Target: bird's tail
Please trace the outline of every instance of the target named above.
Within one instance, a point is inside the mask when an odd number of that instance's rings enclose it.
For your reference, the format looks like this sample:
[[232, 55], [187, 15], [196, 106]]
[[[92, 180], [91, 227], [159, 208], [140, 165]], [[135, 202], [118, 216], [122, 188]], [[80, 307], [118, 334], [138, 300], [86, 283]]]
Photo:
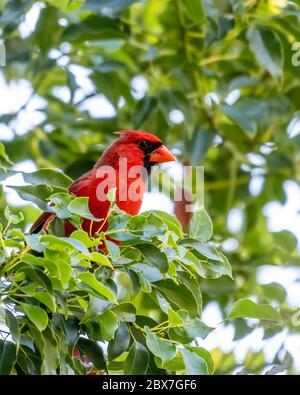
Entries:
[[39, 216], [30, 229], [29, 233], [34, 234], [38, 233], [42, 230], [47, 230], [47, 227], [49, 223], [50, 222], [54, 219], [55, 215], [53, 213], [49, 212], [45, 211], [47, 212], [44, 212]]

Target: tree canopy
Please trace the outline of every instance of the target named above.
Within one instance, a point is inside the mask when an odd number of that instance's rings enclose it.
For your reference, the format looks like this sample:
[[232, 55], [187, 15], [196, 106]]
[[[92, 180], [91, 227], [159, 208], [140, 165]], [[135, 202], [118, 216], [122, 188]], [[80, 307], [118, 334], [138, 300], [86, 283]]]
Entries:
[[[288, 230], [270, 231], [265, 210], [270, 202], [286, 203], [286, 181], [299, 182], [300, 26], [300, 1], [268, 0], [100, 0], [51, 0], [35, 2], [31, 0], [1, 0], [0, 5], [0, 37], [6, 48], [6, 67], [1, 67], [3, 83], [15, 95], [16, 105], [6, 111], [0, 110], [0, 180], [9, 186], [0, 187], [0, 353], [0, 374], [84, 374], [95, 372], [134, 374], [159, 373], [212, 374], [297, 372], [295, 362], [283, 343], [270, 362], [262, 349], [251, 348], [241, 363], [233, 352], [237, 343], [260, 327], [266, 342], [281, 333], [291, 336], [299, 335], [298, 311], [299, 301], [287, 302], [287, 290], [278, 282], [259, 282], [259, 270], [267, 266], [299, 269], [300, 261], [296, 235]], [[118, 246], [110, 242], [103, 233], [98, 235], [107, 248], [107, 256], [93, 249], [99, 241], [80, 230], [80, 220], [90, 215], [86, 200], [69, 195], [66, 190], [72, 181], [91, 168], [103, 151], [116, 137], [112, 132], [124, 129], [141, 129], [157, 134], [176, 154], [181, 165], [203, 165], [205, 170], [205, 207], [195, 213], [189, 230], [184, 232], [178, 220], [161, 209], [131, 217], [117, 210], [112, 196], [109, 233], [123, 242]], [[50, 201], [58, 218], [70, 218], [79, 228], [69, 238], [50, 234], [28, 235], [29, 226]], [[217, 348], [209, 350], [205, 342], [216, 330], [203, 321], [201, 314], [213, 301], [218, 307], [225, 327], [233, 327], [234, 338], [228, 350]], [[22, 170], [23, 162], [31, 160], [38, 170], [22, 173], [26, 185], [14, 186], [11, 177]], [[9, 198], [11, 188], [24, 200], [16, 206]], [[17, 97], [19, 86], [26, 86], [24, 98]], [[230, 226], [232, 218], [237, 218], [238, 226]]]

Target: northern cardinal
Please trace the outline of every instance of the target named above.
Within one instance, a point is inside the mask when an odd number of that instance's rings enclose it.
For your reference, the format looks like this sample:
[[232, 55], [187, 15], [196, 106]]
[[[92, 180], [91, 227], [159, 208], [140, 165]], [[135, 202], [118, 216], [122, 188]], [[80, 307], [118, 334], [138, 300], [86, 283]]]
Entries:
[[[70, 186], [69, 191], [78, 197], [89, 197], [89, 208], [94, 217], [101, 218], [103, 221], [94, 221], [92, 224], [90, 219], [84, 219], [81, 228], [92, 236], [99, 230], [104, 231], [107, 229], [107, 216], [110, 206], [110, 202], [107, 197], [107, 193], [111, 188], [116, 187], [116, 204], [122, 210], [131, 215], [135, 215], [139, 212], [142, 202], [144, 193], [146, 189], [146, 182], [145, 171], [149, 174], [152, 166], [159, 163], [167, 162], [176, 160], [172, 153], [165, 147], [160, 139], [152, 134], [140, 131], [126, 130], [127, 131], [115, 132], [121, 136], [108, 148], [90, 171], [83, 175]], [[30, 229], [30, 233], [37, 233], [42, 230], [46, 231], [49, 224], [56, 216], [51, 212], [43, 212]], [[69, 236], [75, 228], [69, 222], [65, 221], [65, 235]]]

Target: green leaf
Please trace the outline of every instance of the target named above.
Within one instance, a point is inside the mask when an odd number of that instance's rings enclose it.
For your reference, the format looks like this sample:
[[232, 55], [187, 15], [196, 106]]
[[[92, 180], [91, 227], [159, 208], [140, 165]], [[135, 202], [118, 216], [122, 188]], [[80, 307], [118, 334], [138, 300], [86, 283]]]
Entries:
[[50, 268], [54, 268], [55, 273], [58, 267], [54, 263], [49, 261], [42, 258], [35, 257], [30, 254], [26, 254], [23, 258], [23, 262], [33, 263], [33, 265], [23, 265], [20, 269], [20, 273], [25, 273], [28, 278], [32, 281], [36, 282], [40, 286], [44, 287], [48, 292], [52, 294], [53, 290], [52, 284], [49, 278], [39, 266]]
[[219, 254], [222, 258], [223, 259], [222, 262], [213, 260], [209, 260], [208, 265], [209, 269], [213, 270], [214, 272], [219, 273], [223, 275], [226, 275], [233, 279], [232, 274], [232, 269], [230, 264], [227, 258], [224, 254], [220, 253]]
[[213, 227], [211, 219], [207, 213], [203, 205], [200, 209], [195, 212], [193, 216], [190, 225], [189, 237], [196, 239], [203, 241], [206, 241], [210, 239], [212, 235], [213, 231]]
[[89, 303], [87, 311], [83, 321], [85, 321], [95, 316], [103, 314], [112, 304], [112, 302], [110, 301], [105, 300], [101, 298], [93, 296], [91, 293], [89, 296]]
[[208, 370], [207, 365], [203, 357], [194, 352], [186, 348], [181, 350], [181, 354], [182, 354], [186, 369], [186, 373], [190, 375], [206, 375], [208, 374]]
[[[45, 256], [51, 263], [55, 262], [55, 266], [52, 271], [56, 274], [59, 279], [61, 283], [63, 288], [68, 286], [69, 281], [73, 271], [69, 257], [69, 256], [65, 251], [59, 250], [58, 251], [51, 249], [46, 249], [45, 252]], [[48, 265], [47, 264], [47, 268], [51, 271], [52, 268]]]
[[172, 343], [165, 340], [157, 336], [146, 326], [145, 328], [146, 332], [146, 343], [148, 348], [154, 355], [158, 357], [163, 361], [167, 361], [174, 358], [176, 354], [176, 346]]
[[33, 305], [27, 304], [22, 304], [25, 313], [28, 318], [38, 329], [41, 333], [47, 327], [48, 323], [48, 317], [46, 313], [41, 307]]
[[32, 173], [27, 173], [23, 172], [22, 174], [25, 181], [30, 184], [37, 185], [50, 185], [54, 187], [68, 188], [72, 183], [72, 179], [63, 173], [52, 169], [43, 168], [45, 169], [40, 169]]
[[192, 21], [200, 23], [204, 22], [206, 17], [204, 8], [203, 8], [202, 4], [202, 0], [183, 0], [182, 3], [184, 5], [186, 12], [188, 16]]
[[118, 11], [118, 12], [122, 10], [138, 0], [101, 0], [101, 2], [100, 2], [96, 0], [86, 0], [84, 7], [86, 9], [93, 10], [91, 11], [101, 12], [107, 8], [113, 11]]
[[113, 267], [108, 258], [104, 255], [98, 252], [92, 252], [92, 253], [88, 255], [86, 254], [79, 254], [77, 258], [89, 260], [97, 263], [102, 266], [105, 266], [110, 268], [113, 269]]
[[155, 362], [159, 368], [165, 369], [176, 372], [176, 374], [183, 372], [184, 372], [185, 366], [182, 356], [181, 352], [177, 352], [176, 356], [171, 360], [167, 361], [163, 361], [157, 357], [155, 357]]
[[24, 220], [24, 216], [22, 212], [18, 212], [18, 214], [14, 214], [10, 209], [8, 206], [7, 206], [4, 211], [4, 214], [7, 220], [14, 224], [17, 224]]
[[114, 336], [113, 340], [109, 342], [108, 349], [108, 359], [111, 360], [115, 359], [125, 352], [128, 348], [130, 344], [130, 337], [128, 327], [126, 323], [122, 321], [121, 321], [117, 330], [114, 335]]
[[146, 374], [149, 364], [149, 355], [147, 350], [141, 343], [134, 341], [129, 352], [124, 365], [124, 374], [127, 375], [142, 375]]
[[10, 169], [6, 169], [6, 166], [5, 168], [1, 167], [1, 160], [0, 163], [0, 181], [6, 180], [8, 178], [17, 174], [19, 172], [14, 171]]
[[45, 235], [40, 238], [40, 242], [43, 243], [48, 243], [49, 246], [50, 244], [52, 249], [55, 245], [56, 247], [57, 245], [58, 249], [64, 250], [65, 248], [70, 249], [74, 249], [83, 253], [84, 254], [89, 254], [89, 252], [85, 245], [81, 242], [72, 238], [63, 237], [59, 237], [51, 235]]
[[48, 209], [55, 213], [58, 218], [64, 219], [69, 218], [71, 215], [67, 208], [68, 204], [74, 199], [74, 197], [68, 193], [57, 193], [53, 194], [48, 198], [49, 202], [53, 203]]
[[3, 11], [3, 10], [6, 5], [8, 1], [9, 0], [1, 0], [0, 3], [0, 10]]
[[260, 27], [251, 26], [247, 32], [247, 36], [249, 43], [249, 45], [258, 63], [263, 67], [269, 71], [269, 72], [275, 80], [281, 79], [283, 75], [283, 65], [284, 61], [282, 43], [276, 31]]
[[151, 96], [147, 95], [139, 101], [135, 109], [135, 113], [133, 117], [133, 121], [135, 129], [139, 129], [143, 124], [149, 117], [157, 107], [157, 101], [156, 97]]
[[241, 299], [234, 303], [233, 307], [227, 317], [228, 319], [237, 318], [253, 318], [263, 320], [277, 321], [281, 321], [281, 317], [279, 313], [271, 306], [266, 304], [257, 304], [251, 300], [244, 298], [246, 299]]
[[215, 133], [208, 129], [201, 127], [197, 126], [194, 131], [191, 139], [185, 140], [185, 148], [186, 156], [189, 157], [189, 161], [191, 165], [196, 166], [201, 161], [203, 161], [207, 152], [211, 146], [215, 137]]
[[81, 217], [89, 219], [93, 221], [97, 222], [101, 221], [101, 218], [97, 218], [92, 215], [89, 209], [89, 198], [87, 197], [80, 197], [73, 199], [68, 205], [68, 210], [73, 214], [81, 216]]
[[172, 325], [179, 325], [183, 323], [184, 322], [182, 318], [173, 310], [172, 309], [168, 309], [168, 320], [171, 326]]
[[60, 333], [65, 337], [66, 341], [66, 345], [70, 353], [71, 352], [72, 352], [75, 345], [78, 339], [79, 335], [79, 328], [80, 330], [78, 319], [74, 316], [70, 316], [66, 318], [61, 314], [55, 314], [53, 317], [52, 321], [54, 325], [54, 329], [59, 333]]
[[93, 290], [102, 295], [109, 300], [114, 301], [112, 302], [116, 303], [116, 299], [115, 296], [110, 289], [105, 286], [98, 281], [93, 274], [88, 272], [84, 272], [77, 275], [77, 279], [81, 280], [81, 282], [89, 287]]
[[273, 367], [269, 370], [265, 372], [265, 375], [278, 375], [276, 374], [281, 373], [288, 370], [288, 366], [284, 364], [282, 365], [277, 365], [271, 366]]
[[171, 338], [180, 342], [184, 344], [188, 343], [200, 337], [203, 341], [215, 328], [207, 326], [204, 322], [197, 318], [190, 319], [188, 316], [186, 311], [178, 311], [178, 313], [184, 321], [184, 325], [180, 328], [172, 328], [169, 332]]
[[183, 320], [183, 324], [178, 328], [173, 328], [169, 329], [169, 334], [172, 339], [180, 342], [184, 344], [189, 343], [195, 339], [200, 338], [204, 340], [214, 329], [214, 328], [208, 326], [202, 321], [198, 318], [190, 318], [190, 313], [185, 310], [178, 310], [177, 313], [181, 318]]
[[196, 278], [192, 277], [188, 272], [185, 271], [181, 271], [177, 273], [177, 277], [179, 281], [185, 285], [192, 293], [193, 294], [200, 312], [202, 309], [202, 296], [200, 287], [199, 282]]
[[152, 213], [163, 221], [167, 226], [169, 230], [170, 231], [174, 232], [177, 236], [181, 238], [183, 235], [182, 227], [180, 223], [175, 216], [172, 215], [162, 211], [156, 210], [152, 210], [151, 213]]
[[54, 193], [61, 192], [65, 192], [65, 190], [61, 188], [56, 188], [58, 187], [53, 188], [47, 185], [27, 185], [23, 186], [8, 186], [15, 190], [22, 199], [29, 201], [36, 204], [41, 210], [46, 211], [48, 207], [46, 202], [49, 197]]
[[208, 244], [207, 243], [203, 243], [197, 240], [193, 239], [184, 239], [178, 242], [178, 244], [183, 246], [186, 247], [191, 247], [197, 251], [198, 253], [211, 260], [222, 262], [223, 262], [223, 258], [222, 257], [217, 251], [217, 250]]
[[[47, 224], [47, 229], [43, 230], [49, 234], [52, 234], [57, 236], [61, 236], [61, 237], [65, 235], [65, 223], [62, 218], [59, 217], [59, 215], [51, 215], [50, 220]], [[80, 219], [77, 217], [72, 216], [70, 220], [70, 221], [75, 227], [80, 225]], [[52, 207], [51, 206], [50, 211], [52, 211]], [[69, 214], [68, 217], [71, 217]]]
[[101, 331], [101, 335], [102, 339], [108, 341], [112, 339], [118, 327], [118, 321], [116, 316], [111, 310], [107, 310], [101, 315], [97, 317], [97, 321], [100, 323]]
[[111, 257], [112, 261], [118, 261], [120, 257], [120, 250], [117, 244], [109, 240], [106, 240], [106, 245], [108, 252]]
[[80, 337], [76, 345], [82, 354], [87, 356], [93, 364], [97, 370], [106, 370], [106, 364], [102, 348], [95, 342], [92, 341], [88, 339]]
[[297, 238], [292, 232], [285, 230], [277, 232], [272, 232], [272, 234], [276, 248], [281, 247], [281, 248], [289, 253], [292, 253], [297, 247]]
[[7, 340], [4, 340], [0, 339], [0, 375], [10, 375], [11, 372], [14, 366], [16, 359], [17, 349], [15, 344]]
[[260, 287], [262, 291], [264, 297], [268, 298], [270, 300], [275, 300], [281, 303], [284, 303], [286, 299], [287, 295], [286, 289], [280, 284], [275, 282], [270, 283], [262, 285]]
[[113, 232], [113, 236], [112, 237], [117, 240], [122, 239], [125, 237], [124, 240], [131, 240], [132, 238], [128, 233], [123, 230], [128, 228], [128, 222], [131, 218], [126, 214], [119, 214], [121, 215], [116, 215], [111, 218], [110, 219], [108, 229], [109, 230], [105, 233], [108, 235], [112, 232]]
[[41, 347], [42, 347], [41, 351], [43, 359], [41, 369], [41, 375], [57, 375], [57, 369], [59, 365], [60, 361], [60, 356], [58, 346], [58, 342], [56, 337], [53, 331], [48, 327], [42, 334], [38, 334], [41, 338]]
[[93, 239], [89, 236], [87, 232], [81, 230], [77, 230], [73, 232], [70, 237], [73, 239], [77, 240], [84, 244], [87, 248], [91, 248], [99, 245], [99, 240], [97, 239]]
[[214, 362], [210, 353], [210, 352], [205, 349], [201, 347], [192, 347], [186, 346], [185, 348], [190, 351], [196, 354], [200, 357], [204, 359], [205, 362], [207, 367], [207, 371], [209, 375], [212, 375], [214, 372]]
[[111, 263], [108, 258], [104, 255], [100, 253], [96, 252], [92, 252], [91, 257], [91, 259], [92, 261], [104, 266], [111, 268], [113, 268], [112, 264]]
[[25, 240], [27, 245], [33, 250], [39, 252], [43, 252], [46, 246], [46, 244], [42, 244], [40, 241], [40, 237], [39, 234], [31, 234], [29, 235], [25, 235]]
[[186, 286], [182, 284], [178, 285], [169, 279], [157, 281], [152, 284], [163, 293], [171, 304], [175, 304], [177, 306], [182, 309], [187, 311], [194, 317], [200, 314], [198, 308], [197, 303], [192, 293]]
[[246, 113], [235, 106], [224, 105], [220, 107], [220, 108], [225, 115], [233, 122], [237, 125], [244, 131], [250, 135], [251, 135], [255, 134], [257, 130], [257, 126], [253, 119], [250, 118]]
[[62, 11], [64, 12], [68, 12], [76, 10], [84, 5], [85, 1], [83, 0], [46, 0], [46, 2], [53, 6], [58, 8]]
[[[12, 163], [9, 158], [5, 151], [5, 149], [4, 145], [0, 142], [0, 158], [1, 160], [1, 158], [5, 160], [5, 162], [8, 162], [6, 163], [12, 165]], [[1, 161], [0, 160], [0, 165], [1, 165]]]
[[155, 267], [162, 273], [163, 273], [167, 272], [168, 268], [168, 261], [166, 255], [157, 247], [155, 245], [149, 244], [143, 243], [145, 244], [138, 244], [137, 247], [141, 252], [145, 258], [147, 263], [151, 266]]
[[116, 306], [113, 307], [112, 310], [119, 318], [120, 319], [129, 322], [134, 322], [136, 318], [136, 308], [133, 304], [129, 303], [121, 303]]
[[0, 263], [6, 262], [5, 261], [7, 258], [6, 254], [0, 249]]
[[5, 309], [5, 321], [8, 328], [9, 328], [10, 334], [15, 343], [16, 343], [17, 349], [19, 348], [20, 340], [20, 330], [18, 324], [17, 318], [14, 316], [12, 312], [7, 309]]
[[38, 21], [36, 28], [35, 35], [36, 41], [40, 49], [41, 53], [43, 57], [47, 54], [52, 45], [55, 34], [59, 28], [57, 18], [57, 12], [58, 10], [53, 7], [46, 7], [41, 10], [41, 14]]
[[55, 300], [49, 293], [40, 291], [34, 293], [33, 297], [38, 300], [42, 303], [47, 307], [48, 307], [51, 312], [55, 312], [56, 311]]

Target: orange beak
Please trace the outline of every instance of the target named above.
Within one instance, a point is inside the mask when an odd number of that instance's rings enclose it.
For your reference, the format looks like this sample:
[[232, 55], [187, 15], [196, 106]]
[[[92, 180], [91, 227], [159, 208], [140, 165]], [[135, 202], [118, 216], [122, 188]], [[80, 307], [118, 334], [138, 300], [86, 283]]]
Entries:
[[174, 155], [163, 145], [162, 145], [155, 150], [155, 152], [154, 150], [150, 156], [150, 162], [157, 163], [161, 163], [173, 161], [176, 161], [176, 159]]

